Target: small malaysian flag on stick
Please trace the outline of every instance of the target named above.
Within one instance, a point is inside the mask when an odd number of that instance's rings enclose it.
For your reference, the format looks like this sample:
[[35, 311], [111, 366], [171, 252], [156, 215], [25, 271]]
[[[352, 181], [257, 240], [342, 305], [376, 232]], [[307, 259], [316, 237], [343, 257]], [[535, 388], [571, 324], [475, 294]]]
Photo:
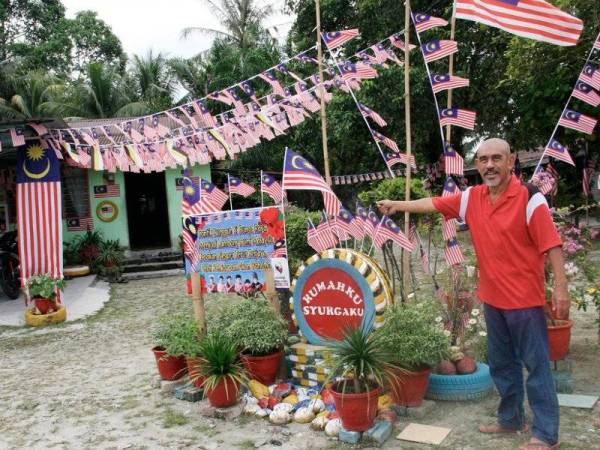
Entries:
[[434, 40], [421, 45], [421, 49], [425, 60], [428, 63], [435, 61], [450, 55], [458, 51], [458, 47], [456, 41], [450, 40]]
[[554, 158], [565, 162], [574, 166], [575, 165], [571, 157], [567, 148], [559, 143], [556, 139], [551, 139], [551, 140], [547, 147], [546, 146], [545, 154]]
[[436, 17], [421, 13], [415, 12], [411, 13], [415, 28], [418, 33], [421, 33], [430, 29], [437, 27], [443, 26], [447, 26], [448, 22], [441, 18]]
[[233, 194], [237, 194], [242, 196], [247, 197], [255, 193], [256, 189], [250, 185], [246, 183], [242, 182], [240, 178], [234, 176], [228, 175], [229, 185], [229, 192]]
[[371, 67], [363, 63], [353, 63], [350, 61], [346, 61], [338, 65], [341, 74], [342, 80], [349, 81], [355, 79], [372, 79], [377, 77], [378, 75], [377, 71]]
[[453, 238], [446, 241], [445, 254], [445, 259], [449, 265], [455, 265], [460, 264], [464, 262], [464, 257], [458, 242], [456, 238]]
[[[443, 228], [442, 228], [444, 239], [446, 240], [454, 238], [456, 235], [456, 219], [443, 220]], [[459, 191], [458, 187], [452, 177], [448, 176], [445, 180], [442, 193], [442, 197], [445, 197], [457, 194]]]
[[359, 240], [364, 238], [364, 231], [355, 219], [351, 212], [345, 208], [343, 206], [340, 210], [340, 214], [337, 216], [336, 221], [338, 227], [348, 234]]
[[559, 121], [559, 125], [588, 134], [593, 134], [594, 129], [597, 123], [597, 120], [591, 117], [585, 115], [573, 110], [566, 108]]
[[[390, 152], [386, 152], [384, 155], [385, 161], [387, 165], [390, 169], [395, 165], [401, 163], [407, 165], [409, 164], [409, 159], [407, 155], [403, 153]], [[416, 164], [414, 155], [410, 155], [410, 164], [412, 168], [416, 168]]]
[[396, 142], [389, 138], [378, 132], [373, 130], [372, 133], [375, 140], [382, 143], [392, 150], [397, 153], [400, 153], [400, 150]]
[[[405, 39], [404, 35], [400, 33], [396, 33], [389, 38], [391, 44], [395, 47], [404, 51], [405, 49]], [[418, 46], [411, 44], [409, 44], [409, 51], [415, 50], [414, 49]]]
[[598, 95], [590, 85], [582, 81], [578, 81], [572, 93], [572, 96], [581, 100], [587, 103], [592, 106], [597, 107], [600, 103], [600, 95]]
[[330, 32], [326, 32], [322, 33], [322, 38], [329, 50], [334, 49], [354, 38], [359, 35], [359, 29], [349, 29], [345, 30]]
[[376, 124], [382, 127], [386, 127], [387, 123], [378, 113], [369, 108], [365, 105], [361, 103], [359, 103], [359, 108], [361, 113], [364, 117], [372, 119]]
[[531, 183], [538, 187], [538, 188], [543, 195], [549, 194], [553, 190], [556, 180], [541, 167], [540, 167], [536, 173], [532, 176]]
[[[191, 266], [191, 271], [195, 273], [198, 269], [198, 266], [201, 260], [199, 251], [196, 245], [196, 236], [192, 232], [190, 228], [184, 226], [183, 232], [184, 254], [188, 260]], [[186, 219], [187, 221], [191, 219]]]
[[450, 125], [454, 125], [471, 130], [475, 128], [476, 113], [472, 111], [462, 109], [454, 108], [443, 108], [439, 110], [439, 114], [440, 124], [443, 126]]
[[464, 160], [461, 155], [457, 153], [450, 143], [444, 142], [444, 165], [445, 173], [449, 175], [458, 175], [463, 176], [464, 172]]
[[94, 186], [94, 198], [120, 197], [120, 184], [110, 184], [108, 185], [104, 185]]
[[444, 90], [453, 89], [463, 87], [468, 87], [470, 83], [469, 79], [464, 78], [447, 74], [439, 75], [441, 74], [432, 74], [430, 78], [433, 92], [438, 93]]
[[600, 72], [596, 66], [588, 62], [584, 67], [578, 79], [590, 85], [596, 89], [600, 89]]
[[261, 187], [262, 191], [268, 194], [274, 201], [277, 205], [283, 201], [283, 192], [280, 184], [276, 181], [274, 177], [269, 174], [262, 173], [261, 178]]

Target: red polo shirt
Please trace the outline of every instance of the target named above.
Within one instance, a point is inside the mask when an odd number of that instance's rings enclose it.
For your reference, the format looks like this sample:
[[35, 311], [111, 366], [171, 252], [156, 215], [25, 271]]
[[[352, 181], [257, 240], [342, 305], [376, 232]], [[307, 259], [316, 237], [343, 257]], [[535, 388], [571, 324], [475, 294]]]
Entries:
[[485, 185], [479, 185], [451, 196], [432, 198], [435, 208], [447, 218], [461, 218], [468, 224], [480, 268], [479, 296], [482, 301], [501, 309], [518, 309], [545, 305], [544, 276], [545, 253], [551, 248], [563, 245], [551, 217], [545, 197], [531, 185], [520, 182], [516, 177], [512, 176], [507, 190], [492, 204], [489, 194], [489, 188]]

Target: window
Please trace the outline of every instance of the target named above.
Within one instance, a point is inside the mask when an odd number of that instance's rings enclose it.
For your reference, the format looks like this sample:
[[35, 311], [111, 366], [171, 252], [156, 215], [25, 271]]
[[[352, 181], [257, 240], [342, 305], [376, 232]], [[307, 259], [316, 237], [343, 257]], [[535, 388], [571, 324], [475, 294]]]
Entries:
[[91, 217], [88, 183], [88, 175], [87, 170], [68, 166], [62, 164], [62, 186], [63, 208], [63, 218], [67, 219], [76, 218], [86, 218]]

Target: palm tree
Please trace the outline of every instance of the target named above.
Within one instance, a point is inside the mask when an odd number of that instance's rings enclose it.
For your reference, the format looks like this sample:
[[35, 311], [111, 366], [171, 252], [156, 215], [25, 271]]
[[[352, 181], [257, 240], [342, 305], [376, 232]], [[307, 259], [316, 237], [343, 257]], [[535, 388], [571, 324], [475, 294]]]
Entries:
[[252, 46], [255, 41], [264, 33], [261, 23], [274, 12], [271, 5], [259, 6], [257, 0], [203, 0], [211, 9], [212, 13], [219, 21], [223, 29], [219, 30], [211, 28], [201, 27], [188, 27], [183, 29], [181, 34], [182, 38], [187, 38], [192, 34], [198, 32], [213, 35], [234, 43], [241, 49], [244, 50]]
[[189, 59], [181, 58], [174, 58], [168, 61], [172, 74], [179, 84], [187, 91], [190, 98], [195, 98], [202, 97], [210, 92], [209, 87], [212, 80], [212, 76], [209, 70], [209, 66], [204, 55], [197, 55]]
[[147, 102], [152, 110], [156, 110], [165, 109], [171, 106], [172, 101], [175, 88], [175, 81], [169, 66], [169, 62], [161, 52], [156, 57], [150, 49], [146, 56], [141, 57], [135, 54], [130, 71], [130, 75], [135, 85], [135, 88], [141, 99]]

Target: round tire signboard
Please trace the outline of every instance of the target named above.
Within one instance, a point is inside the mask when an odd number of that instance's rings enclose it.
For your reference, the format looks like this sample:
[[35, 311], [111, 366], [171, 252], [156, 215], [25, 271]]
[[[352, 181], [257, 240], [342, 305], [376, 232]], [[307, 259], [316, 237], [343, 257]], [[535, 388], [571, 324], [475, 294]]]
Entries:
[[351, 250], [334, 249], [312, 257], [297, 271], [297, 277], [292, 284], [293, 296], [290, 300], [294, 311], [294, 318], [305, 338], [312, 344], [320, 345], [327, 341], [343, 339], [345, 329], [349, 327], [355, 328], [360, 327], [368, 331], [381, 319], [382, 311], [391, 294], [387, 280], [381, 280], [382, 276], [370, 267], [374, 262], [364, 255]]

